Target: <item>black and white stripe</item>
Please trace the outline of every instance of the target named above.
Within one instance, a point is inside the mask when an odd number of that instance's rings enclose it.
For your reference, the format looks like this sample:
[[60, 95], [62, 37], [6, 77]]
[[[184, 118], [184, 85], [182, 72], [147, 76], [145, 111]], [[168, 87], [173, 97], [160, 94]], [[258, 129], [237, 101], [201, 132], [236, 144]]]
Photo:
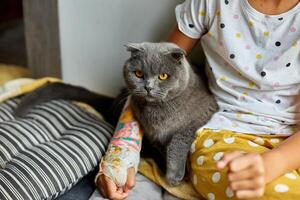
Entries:
[[113, 132], [113, 127], [109, 124], [101, 120], [68, 101], [58, 100], [53, 101], [34, 107], [27, 116], [21, 119], [15, 119], [12, 112], [19, 103], [19, 99], [13, 99], [0, 104], [0, 200], [29, 200], [54, 199], [69, 189], [74, 185], [85, 175], [96, 167], [100, 159], [105, 152]]

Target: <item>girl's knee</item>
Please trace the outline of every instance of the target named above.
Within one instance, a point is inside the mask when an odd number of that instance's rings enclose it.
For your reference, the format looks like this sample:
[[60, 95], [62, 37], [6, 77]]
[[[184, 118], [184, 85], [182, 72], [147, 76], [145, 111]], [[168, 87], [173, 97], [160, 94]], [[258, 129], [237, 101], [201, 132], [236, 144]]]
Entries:
[[300, 178], [299, 174], [295, 171], [294, 172], [288, 173], [276, 179], [270, 183], [266, 185], [264, 197], [266, 199], [284, 199], [288, 200], [293, 199], [299, 199], [300, 195], [300, 189], [299, 191], [300, 183]]
[[[192, 168], [191, 179], [192, 182], [196, 191], [200, 193], [204, 198], [209, 199], [220, 199], [224, 200], [228, 199], [232, 200], [236, 199], [233, 191], [230, 187], [227, 177], [227, 170], [217, 170], [213, 168], [207, 168], [204, 167]], [[290, 200], [294, 199], [298, 199], [300, 195], [300, 189], [299, 191], [300, 183], [300, 175], [296, 172], [291, 172], [293, 173], [288, 173], [282, 176], [277, 179], [266, 185], [264, 195], [260, 198], [256, 198], [256, 200], [282, 199]]]

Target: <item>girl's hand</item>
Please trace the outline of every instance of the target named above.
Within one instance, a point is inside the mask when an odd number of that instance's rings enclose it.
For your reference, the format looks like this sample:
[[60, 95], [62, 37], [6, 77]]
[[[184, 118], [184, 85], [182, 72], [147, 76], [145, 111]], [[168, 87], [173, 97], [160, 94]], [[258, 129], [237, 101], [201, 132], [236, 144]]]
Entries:
[[236, 197], [240, 199], [249, 198], [253, 198], [262, 197], [264, 193], [266, 183], [265, 178], [265, 166], [263, 158], [261, 154], [255, 153], [246, 153], [238, 151], [225, 154], [221, 160], [217, 164], [217, 169], [222, 169], [228, 166], [228, 176], [229, 184], [230, 188], [234, 191]]
[[135, 185], [135, 172], [134, 168], [129, 168], [128, 171], [127, 180], [125, 185], [121, 187], [119, 187], [108, 177], [103, 174], [98, 178], [97, 183], [98, 188], [102, 195], [106, 198], [108, 198], [112, 200], [123, 200], [128, 197], [128, 195], [130, 191]]

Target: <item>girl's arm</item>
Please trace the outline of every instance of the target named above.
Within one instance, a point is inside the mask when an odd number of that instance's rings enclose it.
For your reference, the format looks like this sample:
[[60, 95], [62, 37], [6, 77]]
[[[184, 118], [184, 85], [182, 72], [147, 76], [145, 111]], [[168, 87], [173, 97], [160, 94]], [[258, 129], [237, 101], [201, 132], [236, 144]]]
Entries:
[[130, 104], [130, 97], [129, 97], [124, 107], [120, 117], [114, 134], [112, 138], [107, 151], [101, 162], [100, 171], [105, 175], [110, 178], [119, 186], [125, 185], [127, 178], [127, 169], [132, 168], [137, 172], [137, 168], [139, 163], [139, 155], [141, 148], [142, 137], [142, 133], [138, 123], [134, 118]]
[[200, 39], [195, 39], [188, 37], [184, 34], [178, 29], [178, 26], [176, 26], [171, 32], [168, 37], [167, 39], [167, 43], [168, 42], [174, 43], [184, 50], [187, 54], [195, 47], [199, 40]]
[[106, 197], [110, 199], [120, 200], [127, 197], [130, 189], [134, 186], [135, 182], [135, 175], [139, 162], [139, 158], [141, 146], [142, 138], [142, 133], [138, 123], [134, 118], [130, 104], [130, 96], [127, 100], [119, 119], [115, 132], [112, 138], [107, 151], [105, 155], [102, 159], [99, 165], [99, 171], [95, 179], [96, 184], [101, 193]]
[[266, 183], [270, 182], [281, 175], [294, 170], [300, 168], [300, 131], [299, 131], [288, 138], [283, 142], [275, 148], [270, 151], [267, 152], [262, 154], [262, 157], [265, 164], [265, 179]]

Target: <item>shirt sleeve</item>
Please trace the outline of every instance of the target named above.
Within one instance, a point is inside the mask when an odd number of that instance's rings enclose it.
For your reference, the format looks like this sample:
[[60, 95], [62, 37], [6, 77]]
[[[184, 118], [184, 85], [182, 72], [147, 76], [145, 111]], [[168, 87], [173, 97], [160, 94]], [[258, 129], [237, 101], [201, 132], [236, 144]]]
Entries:
[[[202, 35], [206, 33], [208, 28], [207, 28], [209, 21], [209, 15], [210, 15], [207, 3], [207, 0], [186, 0], [185, 2], [176, 6], [175, 11], [176, 18], [179, 30], [184, 34], [191, 38], [195, 39], [199, 39]], [[216, 0], [210, 0], [211, 2]]]
[[119, 186], [125, 185], [127, 178], [127, 168], [133, 167], [137, 173], [138, 166], [140, 159], [140, 154], [142, 138], [142, 132], [138, 123], [134, 118], [130, 104], [130, 97], [129, 97], [124, 107], [119, 120], [114, 134], [112, 138], [105, 156], [102, 159], [100, 163], [100, 173], [102, 173], [106, 176], [110, 178]]

